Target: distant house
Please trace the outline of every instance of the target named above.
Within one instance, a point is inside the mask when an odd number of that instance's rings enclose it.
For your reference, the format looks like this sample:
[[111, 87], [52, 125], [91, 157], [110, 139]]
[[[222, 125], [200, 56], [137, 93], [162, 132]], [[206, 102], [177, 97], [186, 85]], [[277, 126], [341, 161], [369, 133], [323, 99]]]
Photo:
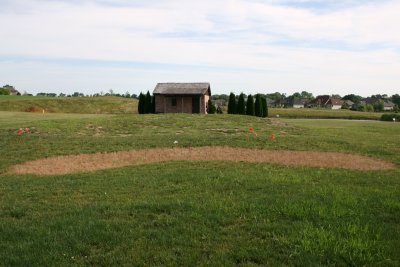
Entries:
[[276, 100], [268, 98], [267, 99], [267, 106], [273, 108], [280, 108], [284, 106], [284, 101], [282, 98], [282, 100], [280, 99]]
[[288, 97], [280, 101], [280, 105], [281, 104], [286, 108], [304, 108], [306, 105], [308, 101], [307, 99], [301, 99], [290, 97]]
[[208, 101], [211, 95], [210, 83], [158, 83], [153, 92], [155, 99], [155, 113], [198, 113], [207, 114], [207, 109]]
[[6, 85], [1, 88], [8, 90], [10, 93], [10, 95], [21, 95], [19, 91], [14, 88], [15, 87], [8, 85]]
[[226, 106], [226, 102], [225, 99], [215, 99], [217, 100], [212, 100], [213, 105], [215, 105], [217, 107], [221, 107]]
[[310, 107], [326, 108], [331, 109], [341, 109], [344, 102], [340, 99], [334, 98], [328, 95], [320, 95], [322, 96], [317, 96], [314, 100], [310, 101], [307, 106]]
[[373, 106], [379, 102], [379, 101], [383, 101], [384, 109], [384, 111], [389, 111], [394, 109], [395, 105], [394, 103], [388, 100], [378, 98], [374, 97], [369, 97], [364, 99], [366, 103], [371, 105]]
[[366, 101], [362, 100], [358, 103], [354, 103], [351, 108], [351, 109], [355, 110], [358, 110], [362, 108], [367, 104]]
[[296, 99], [298, 100], [294, 100], [293, 104], [293, 108], [302, 108], [306, 107], [306, 106], [308, 102], [308, 100], [304, 99]]
[[325, 107], [329, 109], [333, 109], [338, 110], [336, 109], [341, 109], [343, 105], [343, 101], [340, 99], [330, 98], [328, 102], [326, 103]]
[[394, 103], [388, 100], [387, 100], [385, 101], [384, 102], [384, 109], [385, 111], [389, 111], [394, 109], [395, 105]]
[[352, 108], [355, 103], [353, 101], [349, 100], [345, 100], [344, 99], [343, 104], [342, 106], [349, 109]]

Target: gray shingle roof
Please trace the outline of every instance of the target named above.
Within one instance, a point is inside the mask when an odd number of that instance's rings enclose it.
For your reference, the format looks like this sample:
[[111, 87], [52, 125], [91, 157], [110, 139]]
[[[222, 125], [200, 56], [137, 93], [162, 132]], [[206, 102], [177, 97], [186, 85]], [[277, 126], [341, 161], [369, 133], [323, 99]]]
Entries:
[[178, 95], [203, 95], [207, 93], [209, 91], [210, 96], [211, 94], [210, 87], [210, 83], [158, 83], [153, 92], [153, 94], [157, 94]]

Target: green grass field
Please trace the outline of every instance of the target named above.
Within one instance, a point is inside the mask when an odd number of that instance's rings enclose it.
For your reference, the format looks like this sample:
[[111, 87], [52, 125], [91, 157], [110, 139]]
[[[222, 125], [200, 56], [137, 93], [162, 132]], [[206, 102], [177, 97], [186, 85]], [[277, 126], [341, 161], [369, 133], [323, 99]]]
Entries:
[[[128, 99], [120, 97], [55, 97], [21, 96], [0, 96], [0, 111], [12, 111], [23, 112], [28, 110], [33, 107], [41, 111], [44, 109], [50, 113], [69, 113], [92, 114], [128, 114], [137, 113], [137, 109], [138, 101], [134, 99]], [[375, 112], [362, 112], [347, 110], [311, 109], [274, 108], [269, 108], [269, 117], [275, 117], [278, 115], [282, 118], [311, 118], [334, 119], [374, 120], [379, 120], [383, 113]]]
[[[261, 266], [400, 266], [400, 168], [389, 171], [353, 171], [325, 168], [297, 167], [239, 162], [170, 162], [58, 176], [15, 175], [7, 171], [9, 166], [30, 160], [57, 155], [116, 151], [152, 147], [172, 147], [176, 139], [180, 147], [223, 145], [249, 148], [330, 151], [361, 154], [391, 161], [400, 167], [400, 125], [395, 123], [371, 121], [287, 119], [264, 119], [246, 116], [212, 115], [168, 115], [44, 114], [13, 112], [0, 112], [0, 265], [5, 266], [195, 266]], [[18, 128], [30, 127], [32, 133], [17, 136]], [[257, 134], [256, 138], [248, 132], [251, 126]], [[276, 134], [276, 141], [269, 141], [270, 134]]]
[[59, 97], [25, 96], [0, 96], [0, 111], [13, 111], [24, 112], [33, 108], [39, 111], [44, 110], [49, 113], [73, 113], [90, 114], [133, 113], [137, 113], [137, 100], [129, 98], [106, 96], [98, 97]]
[[326, 109], [306, 108], [299, 109], [289, 108], [270, 108], [269, 111], [269, 117], [275, 117], [278, 115], [283, 118], [305, 118], [316, 119], [320, 118], [329, 119], [341, 119], [364, 120], [379, 120], [384, 113], [378, 112], [362, 112], [343, 109], [335, 110]]

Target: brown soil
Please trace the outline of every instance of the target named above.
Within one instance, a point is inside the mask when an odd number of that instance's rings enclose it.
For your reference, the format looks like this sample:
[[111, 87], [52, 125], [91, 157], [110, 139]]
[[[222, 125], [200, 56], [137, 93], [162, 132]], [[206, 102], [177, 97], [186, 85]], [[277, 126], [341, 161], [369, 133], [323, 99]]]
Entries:
[[45, 109], [31, 106], [24, 111], [29, 112], [40, 113], [38, 112], [42, 113], [44, 110]]
[[336, 168], [356, 170], [381, 170], [394, 169], [395, 165], [392, 163], [369, 157], [358, 155], [333, 152], [299, 151], [265, 150], [255, 149], [224, 147], [196, 147], [192, 148], [156, 148], [108, 153], [87, 154], [51, 157], [28, 162], [12, 166], [10, 170], [15, 173], [22, 174], [53, 175], [57, 175], [80, 172], [94, 171], [104, 169], [115, 168], [132, 165], [138, 165], [169, 161], [236, 161], [281, 164], [291, 166], [303, 166]]

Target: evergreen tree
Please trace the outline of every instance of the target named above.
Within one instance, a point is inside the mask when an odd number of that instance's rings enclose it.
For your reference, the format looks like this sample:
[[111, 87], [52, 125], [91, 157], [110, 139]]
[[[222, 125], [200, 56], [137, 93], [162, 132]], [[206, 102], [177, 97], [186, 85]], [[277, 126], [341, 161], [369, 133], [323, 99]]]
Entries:
[[151, 113], [152, 107], [152, 99], [150, 94], [149, 91], [148, 91], [145, 97], [144, 113], [146, 114]]
[[259, 94], [258, 93], [255, 97], [255, 116], [260, 117], [262, 117], [262, 108], [261, 95]]
[[151, 107], [151, 113], [153, 113], [154, 115], [155, 111], [155, 97], [153, 94], [151, 101], [151, 105], [152, 109]]
[[246, 110], [246, 115], [254, 116], [254, 100], [252, 95], [249, 95], [247, 99]]
[[236, 97], [234, 93], [230, 93], [228, 105], [228, 114], [236, 114]]
[[262, 117], [268, 117], [268, 110], [267, 101], [265, 97], [263, 97], [261, 98], [262, 106]]
[[214, 104], [212, 103], [211, 99], [208, 100], [208, 104], [207, 113], [210, 114], [215, 114], [216, 112], [216, 108]]
[[138, 109], [138, 113], [140, 114], [144, 114], [145, 112], [145, 104], [146, 98], [144, 94], [140, 93], [139, 98]]
[[245, 115], [246, 113], [245, 102], [244, 95], [245, 94], [241, 93], [238, 100], [237, 110], [237, 114]]

